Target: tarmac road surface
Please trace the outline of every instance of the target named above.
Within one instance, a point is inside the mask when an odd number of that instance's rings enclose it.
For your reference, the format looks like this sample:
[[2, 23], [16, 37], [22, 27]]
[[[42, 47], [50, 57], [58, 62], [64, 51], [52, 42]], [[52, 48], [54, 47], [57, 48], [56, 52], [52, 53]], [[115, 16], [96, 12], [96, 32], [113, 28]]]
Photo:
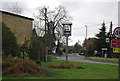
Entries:
[[[111, 63], [101, 62], [89, 60], [86, 60], [84, 59], [85, 57], [81, 55], [76, 54], [78, 53], [74, 53], [72, 54], [68, 54], [68, 60], [71, 61], [83, 62], [90, 63], [94, 63], [105, 64], [116, 65], [120, 65], [117, 63]], [[57, 60], [66, 60], [66, 55], [61, 55], [63, 56], [57, 57]]]

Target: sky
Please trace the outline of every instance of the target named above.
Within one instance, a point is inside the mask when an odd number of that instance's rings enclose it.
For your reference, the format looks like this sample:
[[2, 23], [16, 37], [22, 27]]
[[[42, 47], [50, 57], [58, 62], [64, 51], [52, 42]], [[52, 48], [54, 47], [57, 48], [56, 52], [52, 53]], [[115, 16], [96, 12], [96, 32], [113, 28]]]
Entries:
[[5, 10], [7, 7], [7, 5], [12, 5], [9, 3], [14, 2], [12, 3], [17, 2], [19, 6], [23, 8], [23, 12], [22, 15], [33, 18], [33, 14], [36, 8], [39, 7], [44, 6], [48, 6], [51, 8], [49, 9], [54, 9], [54, 8], [59, 6], [60, 5], [64, 6], [69, 12], [69, 15], [73, 17], [72, 18], [71, 22], [73, 23], [72, 28], [72, 36], [69, 37], [70, 39], [68, 44], [70, 45], [74, 45], [79, 39], [80, 43], [81, 44], [82, 44], [85, 38], [86, 34], [86, 29], [85, 24], [87, 27], [87, 38], [91, 37], [95, 37], [95, 33], [96, 34], [98, 33], [100, 28], [101, 28], [101, 25], [103, 22], [104, 21], [106, 25], [106, 30], [109, 31], [110, 22], [112, 21], [113, 23], [113, 31], [115, 27], [118, 27], [118, 4], [119, 0], [8, 0], [2, 0], [1, 2], [2, 6], [0, 8], [1, 9]]

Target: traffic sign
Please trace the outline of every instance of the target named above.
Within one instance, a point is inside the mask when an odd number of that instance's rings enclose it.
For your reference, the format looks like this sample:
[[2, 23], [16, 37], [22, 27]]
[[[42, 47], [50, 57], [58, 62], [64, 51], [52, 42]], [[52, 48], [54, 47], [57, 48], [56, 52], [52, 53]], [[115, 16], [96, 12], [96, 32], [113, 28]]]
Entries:
[[113, 48], [113, 53], [120, 53], [120, 48]]
[[102, 48], [102, 50], [109, 50], [106, 48]]
[[113, 34], [115, 38], [120, 39], [120, 27], [116, 27], [114, 30]]
[[111, 47], [114, 48], [120, 48], [120, 40], [116, 40], [114, 39], [112, 40], [111, 41]]

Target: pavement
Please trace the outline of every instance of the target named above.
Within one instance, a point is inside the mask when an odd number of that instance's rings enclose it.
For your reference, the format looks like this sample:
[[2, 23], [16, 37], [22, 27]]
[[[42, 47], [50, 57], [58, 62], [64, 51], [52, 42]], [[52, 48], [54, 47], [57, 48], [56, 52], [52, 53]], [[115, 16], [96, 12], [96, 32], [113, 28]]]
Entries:
[[[116, 65], [120, 65], [117, 63], [111, 63], [101, 62], [97, 61], [87, 60], [84, 59], [85, 57], [81, 55], [76, 54], [78, 53], [74, 53], [72, 54], [68, 54], [68, 60], [71, 61], [83, 62], [90, 63], [94, 63], [103, 64]], [[57, 60], [66, 60], [66, 55], [61, 55], [63, 56], [57, 57]]]

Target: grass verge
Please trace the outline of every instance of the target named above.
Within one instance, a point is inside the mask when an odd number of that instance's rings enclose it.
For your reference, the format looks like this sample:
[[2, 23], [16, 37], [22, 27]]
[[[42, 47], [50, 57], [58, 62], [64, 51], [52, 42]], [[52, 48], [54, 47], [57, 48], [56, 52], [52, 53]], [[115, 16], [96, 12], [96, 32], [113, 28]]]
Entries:
[[111, 63], [119, 63], [118, 59], [112, 58], [106, 58], [94, 57], [88, 57], [84, 59], [89, 60], [104, 62]]
[[[17, 77], [3, 76], [3, 79], [22, 79], [20, 78], [25, 79], [117, 79], [118, 77], [118, 66], [114, 65], [97, 64], [89, 63], [75, 62], [71, 61], [69, 62], [73, 64], [76, 66], [81, 66], [85, 68], [86, 69], [57, 69], [49, 68], [49, 70], [55, 71], [55, 74], [47, 76], [45, 75], [39, 75], [41, 76], [37, 75], [38, 76], [32, 75], [21, 77]], [[63, 63], [65, 61], [60, 60], [56, 60], [52, 62], [43, 62], [42, 65], [46, 68], [51, 64]]]

